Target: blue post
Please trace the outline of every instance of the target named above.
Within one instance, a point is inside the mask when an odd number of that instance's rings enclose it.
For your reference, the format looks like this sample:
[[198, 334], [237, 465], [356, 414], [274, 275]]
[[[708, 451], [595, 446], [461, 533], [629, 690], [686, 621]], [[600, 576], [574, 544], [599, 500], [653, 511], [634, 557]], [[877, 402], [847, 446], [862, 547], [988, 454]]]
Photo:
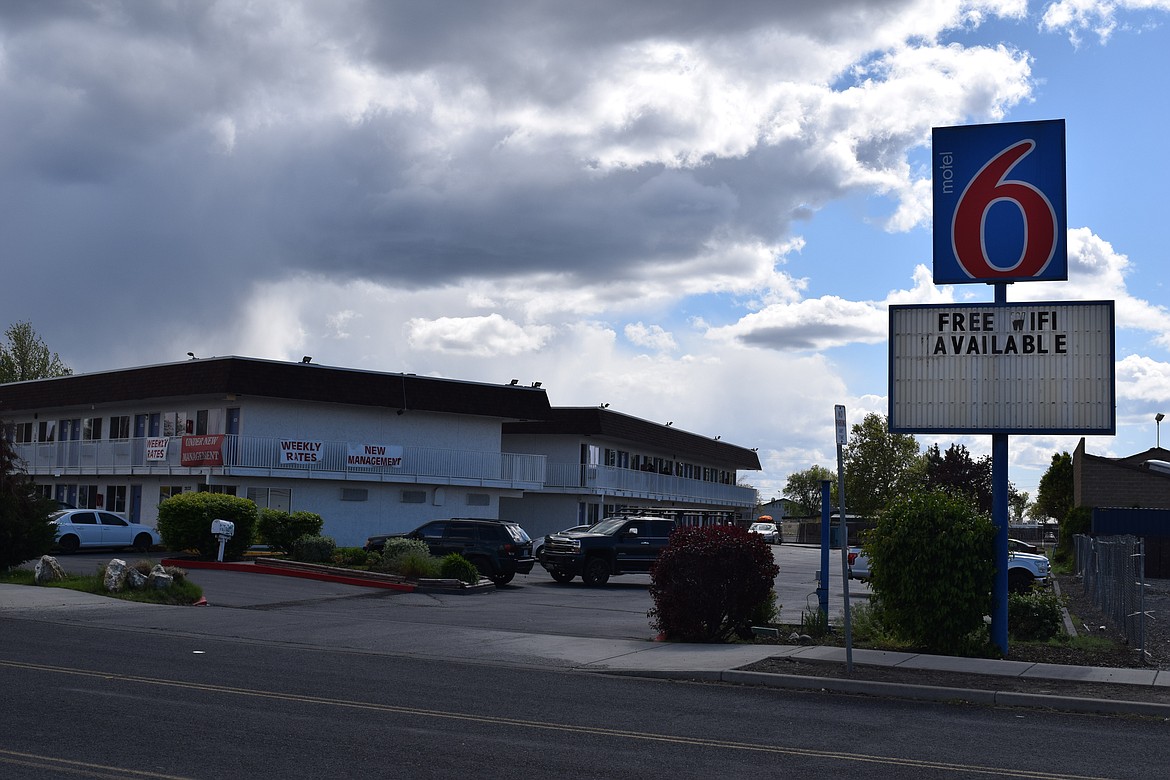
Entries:
[[831, 498], [831, 481], [825, 480], [821, 482], [822, 490], [821, 535], [821, 557], [819, 577], [817, 592], [820, 612], [827, 618], [829, 611], [829, 572], [830, 550]]
[[[993, 434], [992, 451], [992, 485], [993, 491], [992, 518], [996, 529], [994, 549], [994, 559], [996, 570], [993, 592], [991, 631], [991, 641], [1005, 656], [1008, 652], [1008, 538], [1009, 533], [1008, 468], [1008, 434]], [[1007, 304], [1006, 283], [995, 283], [995, 304]]]

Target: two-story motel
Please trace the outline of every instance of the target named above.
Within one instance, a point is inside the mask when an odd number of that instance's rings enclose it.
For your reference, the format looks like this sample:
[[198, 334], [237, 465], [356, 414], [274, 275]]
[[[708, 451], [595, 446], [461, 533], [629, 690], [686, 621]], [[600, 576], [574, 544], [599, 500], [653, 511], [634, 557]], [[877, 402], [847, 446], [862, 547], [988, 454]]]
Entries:
[[0, 385], [0, 420], [25, 468], [45, 496], [73, 506], [103, 508], [152, 525], [161, 500], [183, 491], [212, 491], [247, 497], [259, 506], [321, 514], [325, 533], [342, 545], [360, 545], [369, 534], [406, 531], [430, 519], [454, 516], [517, 520], [533, 537], [594, 520], [628, 507], [673, 507], [698, 523], [709, 513], [735, 513], [749, 520], [756, 503], [756, 490], [738, 485], [739, 471], [761, 469], [755, 451], [599, 407], [553, 408], [543, 389], [512, 383], [498, 385], [231, 356], [210, 358]]

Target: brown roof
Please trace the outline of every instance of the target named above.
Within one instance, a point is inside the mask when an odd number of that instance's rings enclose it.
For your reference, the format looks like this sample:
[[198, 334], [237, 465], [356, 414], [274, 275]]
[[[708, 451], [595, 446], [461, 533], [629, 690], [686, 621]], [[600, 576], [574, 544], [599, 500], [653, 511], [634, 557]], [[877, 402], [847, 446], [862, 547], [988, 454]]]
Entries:
[[230, 356], [195, 359], [172, 363], [0, 385], [0, 412], [136, 401], [142, 399], [214, 394], [250, 396], [487, 416], [509, 419], [539, 419], [548, 415], [550, 408], [545, 391], [523, 386], [494, 385], [417, 376]]
[[636, 442], [662, 451], [675, 453], [675, 457], [700, 459], [705, 461], [726, 463], [737, 469], [761, 470], [760, 461], [755, 451], [715, 439], [599, 407], [557, 407], [550, 410], [545, 419], [504, 423], [503, 434], [532, 434], [595, 435], [617, 440]]

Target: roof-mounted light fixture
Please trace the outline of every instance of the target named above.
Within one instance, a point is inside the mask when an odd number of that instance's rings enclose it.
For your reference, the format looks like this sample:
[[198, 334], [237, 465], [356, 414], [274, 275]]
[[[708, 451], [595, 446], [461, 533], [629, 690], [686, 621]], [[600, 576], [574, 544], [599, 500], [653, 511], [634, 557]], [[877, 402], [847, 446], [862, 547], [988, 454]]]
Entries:
[[307, 355], [302, 357], [301, 362], [303, 364], [310, 364], [312, 360], [312, 357]]
[[509, 381], [509, 386], [514, 386], [518, 385], [518, 379], [513, 379]]

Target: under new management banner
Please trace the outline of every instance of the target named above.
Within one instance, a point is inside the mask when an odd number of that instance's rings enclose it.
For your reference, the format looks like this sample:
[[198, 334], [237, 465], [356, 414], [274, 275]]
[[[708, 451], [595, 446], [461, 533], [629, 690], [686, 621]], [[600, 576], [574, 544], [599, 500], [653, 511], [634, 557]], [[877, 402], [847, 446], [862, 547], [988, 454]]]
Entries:
[[889, 427], [893, 433], [993, 433], [1110, 434], [1116, 433], [1114, 311], [1113, 301], [1088, 302], [922, 305], [890, 306]]

